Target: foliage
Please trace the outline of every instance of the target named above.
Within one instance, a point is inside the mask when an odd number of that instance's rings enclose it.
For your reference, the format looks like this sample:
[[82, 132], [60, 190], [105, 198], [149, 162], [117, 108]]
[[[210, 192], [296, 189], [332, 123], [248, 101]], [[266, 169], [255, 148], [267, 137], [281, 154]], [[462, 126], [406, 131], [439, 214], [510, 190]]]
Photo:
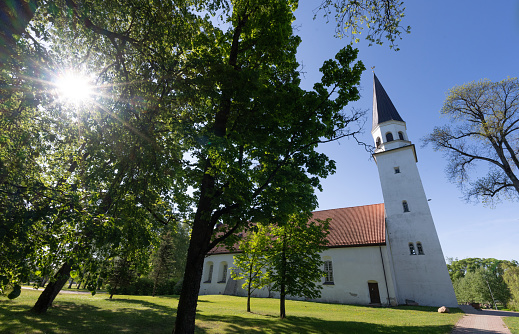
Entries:
[[[291, 317], [284, 319], [276, 318], [276, 306], [277, 300], [269, 298], [254, 298], [255, 313], [247, 313], [243, 308], [245, 298], [225, 295], [200, 296], [199, 303], [200, 313], [196, 323], [197, 332], [212, 333], [274, 333], [287, 334], [304, 332], [309, 333], [365, 333], [440, 334], [449, 333], [454, 325], [464, 315], [457, 307], [448, 314], [437, 313], [437, 308], [417, 307], [378, 308], [350, 305], [330, 304], [288, 300], [286, 305], [291, 311]], [[17, 299], [12, 301], [0, 301], [0, 332], [13, 333], [59, 332], [76, 334], [121, 332], [136, 333], [170, 333], [171, 329], [164, 325], [171, 321], [171, 314], [174, 313], [178, 298], [163, 297], [131, 296], [110, 300], [104, 294], [90, 295], [61, 294], [55, 307], [43, 317], [27, 316], [26, 309], [37, 299], [38, 291], [29, 290]]]
[[453, 282], [457, 279], [465, 277], [466, 273], [471, 272], [475, 272], [479, 268], [483, 268], [488, 270], [496, 275], [503, 275], [503, 268], [507, 266], [517, 266], [517, 261], [499, 260], [492, 258], [468, 258], [459, 260], [457, 259], [447, 258], [448, 262], [447, 267], [450, 277]]
[[137, 280], [137, 275], [135, 271], [131, 266], [131, 262], [124, 258], [113, 258], [112, 266], [109, 271], [107, 279], [108, 284], [106, 288], [110, 296], [111, 300], [114, 294], [118, 294], [120, 290], [128, 287]]
[[384, 40], [389, 41], [389, 46], [398, 52], [399, 48], [394, 42], [398, 39], [402, 39], [401, 32], [410, 33], [410, 26], [405, 27], [401, 26], [401, 21], [405, 15], [404, 12], [403, 2], [398, 0], [364, 0], [360, 1], [352, 0], [323, 0], [317, 10], [324, 11], [325, 17], [331, 17], [333, 12], [337, 23], [337, 36], [342, 37], [344, 34], [351, 37], [352, 41], [358, 42], [360, 38], [356, 37], [361, 34], [364, 26], [368, 29], [366, 39], [371, 43], [382, 45]]
[[504, 270], [503, 279], [507, 286], [510, 292], [510, 301], [508, 304], [508, 308], [512, 309], [519, 312], [519, 266], [515, 265], [504, 265], [503, 268]]
[[272, 290], [280, 293], [280, 318], [286, 318], [285, 299], [286, 295], [303, 297], [314, 299], [319, 297], [322, 287], [320, 283], [325, 274], [322, 268], [323, 263], [319, 253], [326, 249], [329, 221], [313, 220], [306, 214], [294, 214], [286, 224], [273, 227], [271, 233], [274, 240], [267, 259], [270, 263], [268, 270], [268, 276], [272, 283]]
[[257, 224], [254, 230], [251, 231], [240, 241], [239, 246], [241, 253], [234, 255], [234, 263], [235, 267], [231, 268], [231, 278], [237, 280], [243, 280], [242, 288], [247, 290], [247, 312], [251, 312], [250, 303], [251, 295], [256, 289], [260, 289], [271, 283], [267, 270], [269, 263], [268, 253], [272, 239], [270, 233], [270, 229], [266, 226], [261, 224]]
[[493, 273], [488, 269], [480, 267], [473, 271], [467, 272], [464, 277], [458, 278], [452, 283], [459, 303], [469, 302], [493, 304], [493, 300], [499, 301], [506, 305], [510, 297], [510, 293], [506, 283], [501, 275], [497, 275]]
[[[441, 113], [449, 118], [450, 124], [440, 127], [436, 127], [433, 132], [424, 138], [424, 144], [432, 144], [433, 148], [444, 152], [449, 164], [446, 171], [449, 178], [460, 186], [465, 195], [467, 200], [475, 200], [491, 205], [500, 200], [505, 199], [515, 200], [519, 199], [519, 159], [517, 154], [519, 147], [517, 139], [519, 131], [519, 81], [515, 78], [509, 78], [498, 82], [483, 80], [454, 87], [450, 90], [442, 108]], [[482, 164], [489, 168], [486, 173], [480, 173]]]
[[[350, 47], [344, 49], [322, 66], [323, 79], [310, 91], [302, 91], [295, 52], [300, 40], [291, 30], [297, 1], [256, 1], [163, 2], [79, 0], [38, 1], [39, 8], [19, 44], [31, 49], [35, 57], [17, 67], [2, 67], [2, 76], [27, 96], [11, 95], [6, 107], [18, 122], [19, 101], [29, 101], [19, 142], [2, 146], [1, 175], [5, 169], [12, 181], [2, 183], [2, 198], [19, 226], [0, 236], [9, 242], [5, 256], [13, 259], [17, 245], [31, 245], [22, 255], [31, 268], [64, 276], [88, 262], [105, 262], [121, 254], [142, 258], [148, 253], [159, 224], [189, 218], [192, 223], [192, 235], [177, 319], [178, 331], [193, 331], [197, 295], [204, 255], [217, 244], [247, 228], [249, 221], [268, 222], [273, 217], [284, 219], [291, 211], [283, 204], [294, 200], [299, 211], [308, 212], [316, 205], [313, 188], [319, 188], [319, 180], [334, 171], [335, 162], [315, 150], [319, 143], [357, 135], [363, 112], [342, 113], [348, 102], [359, 98], [357, 86], [364, 66], [355, 60], [357, 52]], [[52, 94], [51, 84], [53, 75], [70, 67], [93, 74], [96, 90], [92, 103], [77, 110], [60, 104]], [[18, 260], [7, 264], [5, 274], [11, 281], [23, 274]], [[28, 159], [21, 154], [16, 157], [18, 165], [4, 159], [16, 145], [30, 152]], [[10, 126], [1, 139], [18, 133], [16, 127]], [[31, 92], [42, 92], [42, 98], [31, 99]], [[223, 233], [217, 237], [212, 233], [218, 224]], [[393, 25], [382, 25], [394, 36]], [[32, 67], [26, 64], [37, 64], [37, 71], [27, 73]], [[7, 169], [5, 160], [15, 167]], [[15, 55], [25, 55], [22, 48]], [[222, 21], [213, 19], [217, 13]]]
[[152, 257], [152, 269], [150, 275], [154, 286], [152, 295], [155, 295], [156, 290], [166, 283], [167, 281], [172, 279], [177, 280], [182, 277], [186, 262], [187, 248], [189, 241], [189, 237], [185, 227], [180, 223], [173, 232], [171, 228], [166, 227], [160, 237], [160, 243], [156, 249]]

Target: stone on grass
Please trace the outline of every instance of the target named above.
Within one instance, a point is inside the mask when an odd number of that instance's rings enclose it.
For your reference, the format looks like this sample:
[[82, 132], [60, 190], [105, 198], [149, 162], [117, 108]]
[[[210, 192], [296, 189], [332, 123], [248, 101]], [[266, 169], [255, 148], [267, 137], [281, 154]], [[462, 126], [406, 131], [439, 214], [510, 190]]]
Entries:
[[439, 308], [438, 311], [440, 313], [447, 313], [451, 312], [448, 310], [450, 309], [445, 306], [443, 306]]

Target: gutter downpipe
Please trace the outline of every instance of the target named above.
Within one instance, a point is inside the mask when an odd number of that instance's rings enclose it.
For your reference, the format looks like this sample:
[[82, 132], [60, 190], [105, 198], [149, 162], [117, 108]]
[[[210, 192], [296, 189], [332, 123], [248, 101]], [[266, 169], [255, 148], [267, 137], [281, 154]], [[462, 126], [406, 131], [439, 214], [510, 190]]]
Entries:
[[391, 305], [390, 300], [389, 292], [387, 282], [385, 267], [384, 263], [383, 256], [381, 248], [381, 246], [379, 246], [379, 248], [381, 259], [383, 269], [385, 284], [387, 294], [387, 298], [388, 306]]

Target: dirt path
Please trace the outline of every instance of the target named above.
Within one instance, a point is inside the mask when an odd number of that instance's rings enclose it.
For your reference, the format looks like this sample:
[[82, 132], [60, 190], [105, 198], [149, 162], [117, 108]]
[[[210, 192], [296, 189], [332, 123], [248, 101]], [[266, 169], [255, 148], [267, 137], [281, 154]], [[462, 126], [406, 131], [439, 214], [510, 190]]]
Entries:
[[452, 334], [512, 334], [504, 323], [501, 317], [509, 317], [507, 316], [519, 317], [519, 313], [513, 312], [490, 310], [483, 310], [479, 311], [468, 305], [460, 305], [460, 309], [465, 312], [465, 315], [460, 319], [451, 333]]

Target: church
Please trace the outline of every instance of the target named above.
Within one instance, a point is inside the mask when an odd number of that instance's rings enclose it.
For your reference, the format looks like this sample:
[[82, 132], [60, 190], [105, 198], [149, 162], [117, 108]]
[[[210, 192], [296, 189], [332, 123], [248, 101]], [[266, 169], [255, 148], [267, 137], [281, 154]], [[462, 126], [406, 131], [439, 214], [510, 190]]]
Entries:
[[[457, 307], [457, 302], [417, 166], [416, 148], [407, 136], [405, 122], [399, 114], [375, 74], [373, 90], [373, 124], [371, 132], [376, 146], [373, 156], [378, 168], [384, 203], [319, 211], [313, 212], [313, 218], [324, 219], [331, 218], [328, 249], [321, 253], [326, 276], [322, 278], [321, 297], [313, 301], [332, 303], [391, 306], [404, 305], [442, 306]], [[200, 294], [224, 294], [246, 296], [247, 292], [241, 288], [242, 282], [230, 279], [230, 269], [233, 265], [233, 253], [219, 248], [207, 256], [204, 263]], [[256, 297], [279, 297], [265, 288], [252, 294]]]

